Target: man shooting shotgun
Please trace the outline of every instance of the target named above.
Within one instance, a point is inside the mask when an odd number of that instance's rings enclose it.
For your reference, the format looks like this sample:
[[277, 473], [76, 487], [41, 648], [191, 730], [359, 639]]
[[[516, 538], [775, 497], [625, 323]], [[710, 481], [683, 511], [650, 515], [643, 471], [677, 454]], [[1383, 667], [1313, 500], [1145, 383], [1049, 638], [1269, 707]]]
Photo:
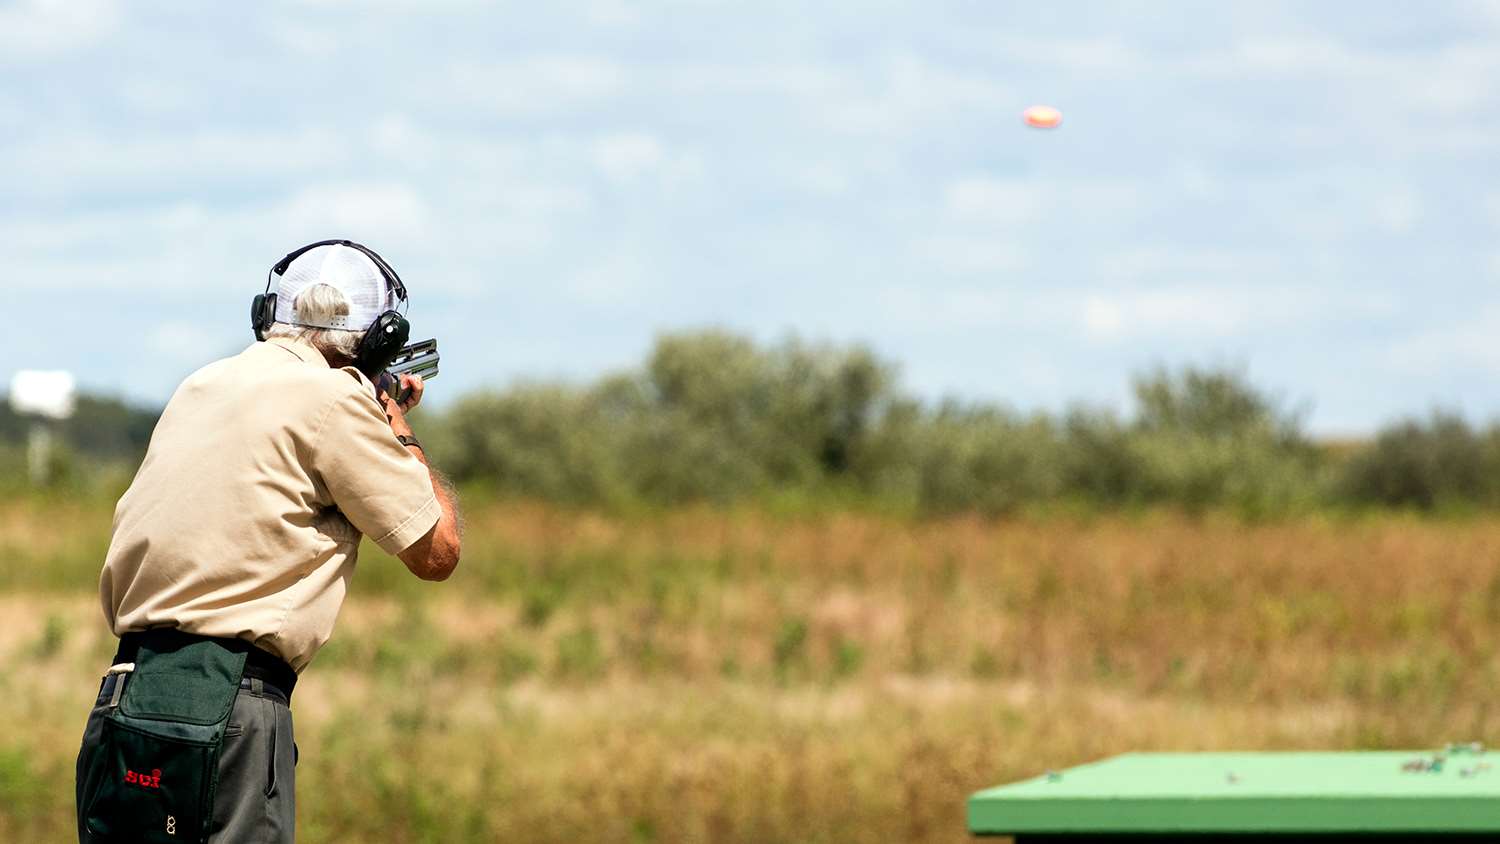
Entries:
[[300, 248], [275, 264], [251, 311], [257, 342], [237, 355], [208, 365], [187, 377], [167, 404], [134, 481], [118, 503], [100, 586], [104, 615], [120, 642], [87, 721], [75, 776], [80, 842], [292, 842], [294, 830], [293, 772], [296, 759], [289, 700], [298, 676], [329, 637], [353, 571], [360, 537], [367, 536], [424, 580], [443, 581], [455, 570], [461, 550], [455, 497], [428, 462], [404, 415], [421, 401], [425, 377], [436, 375], [436, 342], [407, 346], [406, 288], [378, 254], [351, 241], [325, 241]]

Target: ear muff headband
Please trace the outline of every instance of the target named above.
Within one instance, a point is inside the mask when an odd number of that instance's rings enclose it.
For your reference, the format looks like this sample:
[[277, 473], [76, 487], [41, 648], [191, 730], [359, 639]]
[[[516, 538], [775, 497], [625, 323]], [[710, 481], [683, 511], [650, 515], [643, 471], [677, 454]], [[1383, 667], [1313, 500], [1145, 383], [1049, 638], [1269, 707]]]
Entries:
[[345, 239], [331, 239], [308, 244], [288, 254], [269, 269], [265, 294], [271, 294], [272, 277], [282, 275], [296, 258], [315, 248], [332, 245], [340, 245], [355, 249], [370, 258], [384, 277], [390, 291], [394, 293], [401, 302], [407, 302], [407, 293], [404, 284], [392, 267], [376, 252], [361, 244]]

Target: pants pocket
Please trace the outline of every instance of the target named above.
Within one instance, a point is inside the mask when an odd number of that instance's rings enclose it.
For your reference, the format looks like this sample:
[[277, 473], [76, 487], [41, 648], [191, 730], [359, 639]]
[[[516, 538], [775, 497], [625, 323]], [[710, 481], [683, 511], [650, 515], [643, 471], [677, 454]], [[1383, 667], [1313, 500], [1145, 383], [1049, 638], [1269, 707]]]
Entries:
[[277, 753], [281, 726], [279, 718], [274, 706], [267, 704], [271, 717], [271, 724], [268, 733], [267, 777], [264, 792], [265, 797], [269, 799], [275, 796], [278, 784], [277, 769]]

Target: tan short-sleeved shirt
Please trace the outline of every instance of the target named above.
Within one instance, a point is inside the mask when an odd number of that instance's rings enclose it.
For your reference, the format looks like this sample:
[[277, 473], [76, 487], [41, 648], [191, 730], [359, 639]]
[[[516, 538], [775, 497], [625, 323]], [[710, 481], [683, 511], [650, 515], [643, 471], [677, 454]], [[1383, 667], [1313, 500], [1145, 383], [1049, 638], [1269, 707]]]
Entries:
[[164, 410], [134, 481], [116, 506], [111, 541], [99, 583], [104, 612], [115, 634], [169, 625], [202, 635], [246, 639], [302, 670], [330, 636], [354, 568], [360, 535], [369, 535], [386, 553], [397, 554], [432, 530], [441, 513], [426, 466], [396, 440], [369, 380], [353, 368], [333, 369], [311, 346], [274, 338], [198, 370], [182, 383]]

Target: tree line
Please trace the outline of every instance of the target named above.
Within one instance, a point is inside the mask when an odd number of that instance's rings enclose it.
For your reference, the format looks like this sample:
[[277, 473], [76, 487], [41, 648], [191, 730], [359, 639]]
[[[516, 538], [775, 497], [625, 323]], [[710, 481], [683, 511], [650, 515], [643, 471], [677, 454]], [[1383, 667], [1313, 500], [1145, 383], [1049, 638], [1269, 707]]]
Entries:
[[[1456, 414], [1439, 411], [1386, 425], [1370, 441], [1342, 444], [1318, 443], [1305, 431], [1302, 414], [1231, 369], [1154, 369], [1132, 379], [1133, 411], [1080, 406], [1057, 413], [1021, 413], [995, 402], [948, 400], [926, 403], [901, 390], [896, 366], [864, 346], [811, 343], [793, 338], [766, 345], [721, 329], [662, 335], [641, 366], [586, 383], [525, 382], [467, 393], [442, 412], [422, 411], [421, 431], [437, 463], [467, 488], [582, 506], [621, 507], [779, 500], [812, 506], [865, 506], [918, 515], [970, 512], [998, 515], [1035, 507], [1230, 509], [1255, 516], [1337, 507], [1396, 507], [1430, 511], [1500, 507], [1500, 424], [1477, 428]], [[69, 448], [59, 456], [58, 483], [78, 483], [84, 466], [130, 464], [143, 450], [158, 414], [111, 399], [87, 395], [59, 432]], [[16, 485], [27, 421], [0, 407], [0, 467]]]
[[584, 505], [723, 503], [774, 496], [878, 506], [919, 514], [970, 512], [1003, 514], [1034, 506], [1230, 508], [1254, 516], [1330, 507], [1399, 507], [1429, 510], [1500, 506], [1500, 426], [1477, 429], [1455, 414], [1441, 412], [1388, 425], [1371, 441], [1341, 445], [1316, 442], [1305, 430], [1302, 414], [1232, 370], [1188, 368], [1144, 372], [1132, 380], [1133, 412], [1078, 406], [1059, 413], [1021, 413], [994, 402], [922, 401], [901, 390], [895, 366], [861, 345], [814, 344], [792, 339], [764, 346], [724, 330], [663, 335], [641, 367], [584, 384], [524, 383], [467, 395], [436, 420], [432, 448], [458, 479], [506, 493]]

